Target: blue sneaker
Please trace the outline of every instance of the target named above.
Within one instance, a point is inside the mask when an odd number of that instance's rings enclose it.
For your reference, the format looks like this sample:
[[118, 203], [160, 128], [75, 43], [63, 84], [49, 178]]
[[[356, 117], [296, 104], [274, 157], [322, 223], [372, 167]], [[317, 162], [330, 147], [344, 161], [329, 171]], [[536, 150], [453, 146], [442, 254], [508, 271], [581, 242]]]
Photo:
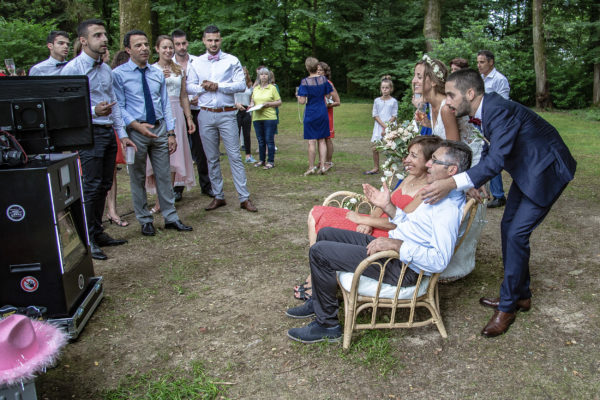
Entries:
[[246, 158], [245, 162], [248, 163], [256, 163], [256, 160], [251, 154], [249, 158]]
[[304, 343], [315, 343], [325, 341], [330, 343], [339, 342], [342, 337], [342, 330], [339, 324], [332, 327], [321, 326], [316, 320], [304, 327], [290, 329], [287, 334], [290, 339]]
[[315, 316], [314, 312], [313, 301], [312, 299], [305, 301], [301, 306], [291, 308], [286, 311], [286, 315], [292, 318], [300, 319], [309, 318]]

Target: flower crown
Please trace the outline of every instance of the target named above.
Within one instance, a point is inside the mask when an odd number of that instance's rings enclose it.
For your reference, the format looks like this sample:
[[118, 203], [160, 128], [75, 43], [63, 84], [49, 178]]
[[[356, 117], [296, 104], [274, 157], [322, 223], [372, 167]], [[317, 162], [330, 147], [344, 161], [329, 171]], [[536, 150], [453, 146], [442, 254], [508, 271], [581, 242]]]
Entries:
[[422, 58], [423, 61], [430, 65], [433, 70], [434, 75], [440, 80], [440, 81], [445, 82], [443, 71], [442, 71], [432, 58], [430, 58], [426, 53]]

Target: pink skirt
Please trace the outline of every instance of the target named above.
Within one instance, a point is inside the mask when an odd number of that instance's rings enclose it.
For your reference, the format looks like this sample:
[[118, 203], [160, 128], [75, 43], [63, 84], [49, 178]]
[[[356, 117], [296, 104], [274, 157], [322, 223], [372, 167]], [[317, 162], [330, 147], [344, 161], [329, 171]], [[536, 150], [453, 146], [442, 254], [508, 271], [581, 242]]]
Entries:
[[[176, 135], [177, 149], [174, 153], [170, 155], [170, 169], [171, 173], [175, 173], [174, 186], [184, 186], [189, 189], [196, 184], [192, 157], [188, 140], [188, 136], [184, 114], [180, 102], [179, 97], [169, 97], [171, 105], [173, 117], [175, 118], [175, 127], [174, 131]], [[146, 189], [149, 193], [156, 194], [156, 185], [152, 168], [149, 158], [148, 157], [146, 171]]]

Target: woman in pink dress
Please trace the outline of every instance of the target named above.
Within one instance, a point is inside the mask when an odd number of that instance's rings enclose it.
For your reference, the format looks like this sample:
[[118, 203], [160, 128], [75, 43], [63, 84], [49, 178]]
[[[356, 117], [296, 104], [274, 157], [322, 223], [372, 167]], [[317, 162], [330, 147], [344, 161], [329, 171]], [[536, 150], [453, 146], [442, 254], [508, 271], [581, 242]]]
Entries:
[[[360, 214], [343, 208], [324, 206], [315, 206], [310, 212], [308, 218], [308, 231], [309, 245], [312, 246], [316, 241], [318, 231], [324, 227], [332, 227], [342, 229], [352, 230], [377, 237], [387, 237], [389, 231], [396, 227], [378, 207], [369, 215]], [[438, 136], [416, 136], [409, 145], [409, 153], [403, 162], [407, 176], [392, 194], [391, 202], [408, 213], [415, 210], [422, 202], [419, 192], [427, 183], [427, 169], [426, 164], [442, 141]], [[294, 287], [295, 299], [308, 300], [311, 295], [311, 279], [310, 274], [304, 284]]]
[[[173, 116], [175, 120], [175, 128], [176, 140], [178, 144], [177, 149], [170, 157], [171, 177], [174, 186], [184, 186], [188, 187], [195, 186], [195, 178], [192, 157], [187, 135], [193, 133], [196, 129], [191, 112], [185, 83], [186, 77], [181, 67], [173, 62], [174, 49], [173, 40], [168, 36], [162, 35], [157, 38], [156, 50], [159, 55], [159, 61], [151, 66], [161, 70], [164, 74]], [[151, 193], [156, 193], [156, 186], [152, 168], [148, 159], [146, 171], [146, 190]], [[154, 213], [161, 211], [157, 201], [156, 205], [150, 210]]]

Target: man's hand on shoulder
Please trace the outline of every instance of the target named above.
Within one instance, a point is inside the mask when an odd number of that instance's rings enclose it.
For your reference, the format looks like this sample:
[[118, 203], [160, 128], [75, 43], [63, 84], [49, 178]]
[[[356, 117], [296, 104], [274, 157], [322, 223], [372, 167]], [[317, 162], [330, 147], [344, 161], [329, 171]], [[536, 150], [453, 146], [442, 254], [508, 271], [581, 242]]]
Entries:
[[370, 242], [367, 246], [367, 253], [369, 256], [382, 251], [391, 250], [399, 252], [403, 241], [396, 239], [381, 237]]
[[456, 188], [455, 180], [451, 177], [444, 179], [435, 181], [431, 183], [426, 186], [420, 191], [426, 204], [434, 204], [438, 202], [447, 196], [452, 190]]

